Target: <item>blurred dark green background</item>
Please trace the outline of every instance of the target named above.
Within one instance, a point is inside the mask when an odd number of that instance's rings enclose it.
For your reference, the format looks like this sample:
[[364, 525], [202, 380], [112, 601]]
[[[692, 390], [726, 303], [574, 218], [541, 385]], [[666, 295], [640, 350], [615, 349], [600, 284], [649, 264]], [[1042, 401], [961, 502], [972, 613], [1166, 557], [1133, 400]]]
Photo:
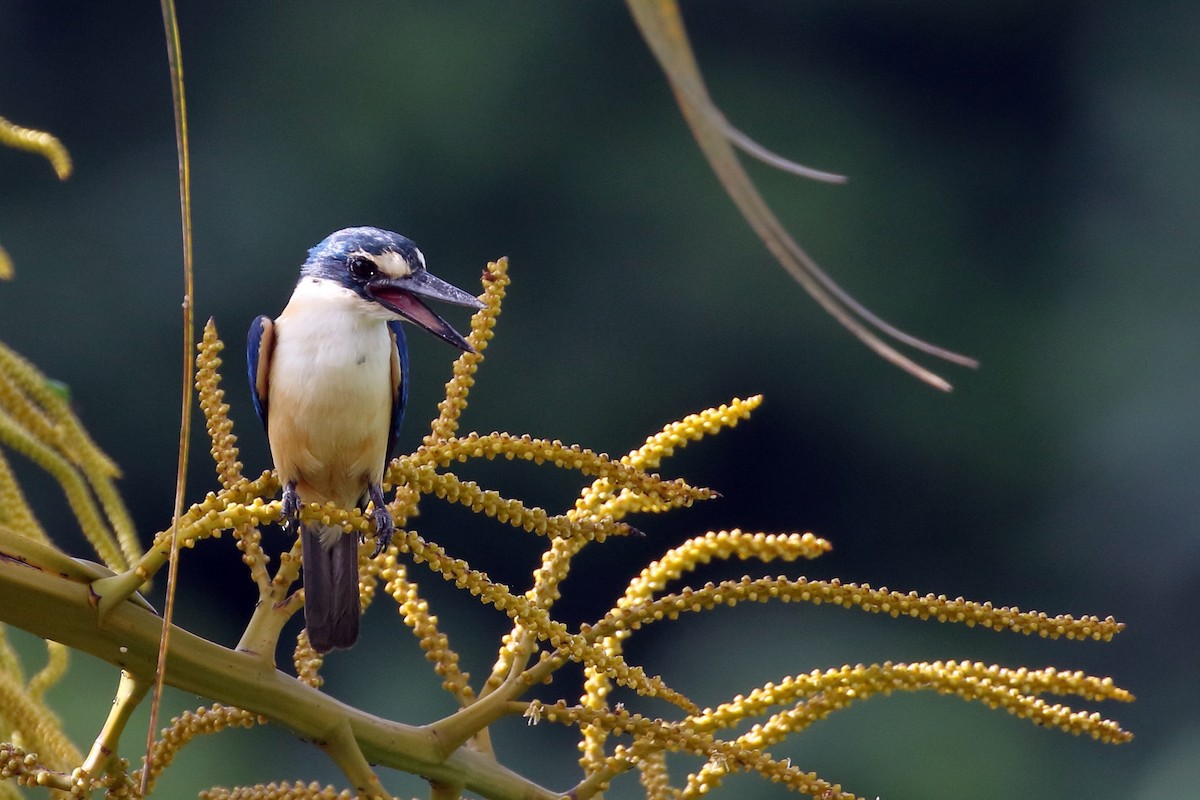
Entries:
[[[464, 425], [554, 437], [621, 454], [665, 422], [738, 395], [766, 394], [751, 422], [682, 453], [665, 471], [720, 490], [724, 500], [641, 523], [646, 540], [610, 542], [580, 559], [560, 611], [572, 623], [600, 615], [643, 564], [683, 538], [714, 528], [817, 531], [836, 551], [791, 571], [1061, 612], [1117, 616], [1130, 626], [1113, 644], [1058, 642], [797, 605], [731, 609], [653, 629], [632, 640], [634, 656], [706, 705], [787, 674], [860, 661], [964, 658], [1110, 674], [1140, 698], [1133, 707], [1101, 706], [1138, 735], [1131, 745], [1109, 748], [938, 695], [881, 698], [840, 713], [772, 752], [868, 798], [1194, 798], [1200, 775], [1195, 589], [1200, 573], [1197, 402], [1200, 74], [1196, 7], [1190, 3], [720, 3], [686, 3], [687, 22], [713, 94], [735, 124], [772, 149], [852, 179], [837, 189], [750, 167], [795, 237], [867, 306], [918, 335], [981, 358], [979, 372], [953, 371], [956, 392], [943, 397], [872, 356], [811, 303], [771, 260], [711, 175], [621, 3], [183, 3], [180, 9], [192, 136], [198, 306], [229, 342], [225, 379], [249, 471], [268, 467], [268, 449], [244, 391], [242, 341], [251, 316], [281, 310], [306, 250], [335, 228], [366, 223], [402, 231], [419, 243], [437, 275], [470, 288], [487, 259], [510, 256], [514, 284]], [[158, 6], [0, 1], [0, 115], [59, 135], [75, 157], [76, 175], [61, 186], [38, 157], [0, 151], [0, 239], [17, 264], [17, 280], [0, 286], [0, 336], [65, 383], [89, 429], [126, 470], [122, 485], [145, 539], [169, 522], [174, 477], [179, 361], [180, 242], [170, 89]], [[328, 661], [329, 692], [407, 721], [429, 721], [449, 711], [389, 602], [371, 608], [361, 645]], [[341, 781], [321, 753], [277, 730], [228, 733], [185, 751], [162, 785], [163, 797], [190, 794], [205, 786], [293, 778]], [[184, 554], [180, 622], [230, 644], [254, 601], [228, 537]], [[417, 526], [498, 579], [524, 590], [540, 544], [430, 501]], [[576, 776], [571, 732], [515, 722], [496, 733], [502, 759], [561, 790]], [[503, 621], [415, 571], [476, 676], [489, 668]], [[437, 403], [454, 352], [429, 336], [410, 335], [415, 386], [403, 441], [414, 447]], [[116, 671], [79, 656], [59, 704], [79, 742], [99, 728]], [[557, 511], [570, 503], [581, 482], [571, 476], [508, 464], [471, 466], [469, 476]], [[55, 485], [20, 463], [38, 510], [66, 547], [85, 552]], [[197, 428], [190, 499], [213, 487], [204, 433]], [[755, 778], [730, 781], [728, 797], [780, 797], [784, 792]], [[395, 792], [421, 793], [420, 782], [388, 773]], [[577, 679], [566, 675], [550, 689], [574, 697]], [[740, 575], [737, 563], [700, 579]], [[611, 796], [638, 793], [628, 777]], [[138, 759], [140, 731], [125, 746]], [[175, 708], [200, 702], [174, 693]]]

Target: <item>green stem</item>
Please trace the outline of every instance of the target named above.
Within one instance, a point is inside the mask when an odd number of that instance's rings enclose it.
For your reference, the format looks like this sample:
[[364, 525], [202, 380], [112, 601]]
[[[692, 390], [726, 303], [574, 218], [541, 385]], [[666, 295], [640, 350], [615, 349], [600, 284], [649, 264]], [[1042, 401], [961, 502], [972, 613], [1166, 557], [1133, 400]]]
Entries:
[[[265, 664], [261, 657], [225, 648], [176, 627], [166, 665], [166, 682], [180, 689], [263, 716], [307, 740], [323, 743], [347, 725], [367, 762], [404, 771], [497, 800], [551, 800], [560, 797], [477, 752], [462, 748], [447, 756], [435, 732], [380, 718], [342, 703]], [[139, 680], [150, 681], [154, 677], [161, 618], [131, 603], [121, 603], [103, 618], [89, 601], [90, 586], [0, 558], [0, 622], [12, 624], [38, 636], [56, 641], [121, 667]]]
[[386, 790], [362, 753], [349, 722], [344, 720], [331, 734], [321, 746], [351, 782], [358, 797], [387, 798], [392, 797]]
[[591, 800], [604, 792], [619, 773], [628, 770], [633, 764], [625, 763], [621, 769], [603, 769], [592, 773], [569, 793], [573, 800]]
[[256, 655], [274, 667], [274, 657], [282, 628], [293, 615], [297, 608], [286, 603], [277, 603], [275, 593], [269, 589], [260, 593], [260, 598], [236, 648], [240, 652]]
[[[53, 547], [25, 536], [0, 525], [0, 558], [45, 572], [51, 575], [80, 583], [96, 586], [121, 577], [104, 565], [71, 557]], [[131, 591], [121, 590], [120, 601], [128, 599], [149, 611], [155, 611], [138, 592], [141, 583], [134, 583]], [[92, 601], [94, 605], [103, 605], [103, 598], [99, 595], [94, 595]], [[114, 605], [120, 604], [115, 599], [110, 601]]]
[[462, 793], [462, 787], [458, 785], [452, 785], [435, 782], [431, 782], [430, 785], [431, 790], [430, 795], [431, 800], [460, 800]]
[[118, 758], [120, 737], [126, 725], [139, 704], [153, 685], [152, 681], [141, 680], [129, 672], [123, 670], [110, 713], [82, 766], [89, 774], [95, 776], [106, 770], [111, 761]]
[[508, 703], [525, 691], [529, 684], [522, 680], [524, 666], [532, 645], [532, 638], [527, 632], [513, 655], [508, 674], [502, 684], [490, 693], [480, 698], [476, 702], [427, 727], [440, 741], [445, 752], [450, 753], [458, 749], [469, 740], [484, 731], [489, 725], [507, 714]]

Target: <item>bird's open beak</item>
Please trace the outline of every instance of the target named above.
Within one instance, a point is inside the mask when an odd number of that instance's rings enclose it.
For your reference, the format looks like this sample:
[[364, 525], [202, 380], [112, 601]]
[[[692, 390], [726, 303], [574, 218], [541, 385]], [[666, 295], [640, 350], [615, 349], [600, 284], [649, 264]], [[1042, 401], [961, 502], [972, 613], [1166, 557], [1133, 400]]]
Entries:
[[371, 297], [387, 308], [451, 344], [465, 351], [474, 352], [474, 348], [447, 322], [423, 303], [421, 297], [473, 308], [483, 308], [483, 303], [469, 293], [434, 276], [424, 269], [418, 269], [408, 276], [390, 279], [376, 279], [367, 284], [366, 288]]

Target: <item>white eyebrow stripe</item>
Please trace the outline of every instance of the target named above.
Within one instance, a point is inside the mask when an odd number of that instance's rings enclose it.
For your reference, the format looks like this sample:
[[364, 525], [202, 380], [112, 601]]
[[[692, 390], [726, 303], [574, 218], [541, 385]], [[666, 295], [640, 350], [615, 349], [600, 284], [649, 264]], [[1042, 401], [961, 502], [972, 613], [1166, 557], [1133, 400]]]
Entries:
[[[400, 253], [393, 251], [387, 251], [377, 254], [371, 254], [360, 248], [348, 255], [365, 257], [375, 263], [378, 269], [390, 278], [401, 278], [412, 274], [414, 267]], [[422, 266], [424, 266], [423, 256], [417, 251]]]
[[413, 266], [400, 254], [394, 251], [384, 251], [377, 257], [376, 262], [382, 272], [393, 278], [398, 278], [410, 275], [413, 271]]

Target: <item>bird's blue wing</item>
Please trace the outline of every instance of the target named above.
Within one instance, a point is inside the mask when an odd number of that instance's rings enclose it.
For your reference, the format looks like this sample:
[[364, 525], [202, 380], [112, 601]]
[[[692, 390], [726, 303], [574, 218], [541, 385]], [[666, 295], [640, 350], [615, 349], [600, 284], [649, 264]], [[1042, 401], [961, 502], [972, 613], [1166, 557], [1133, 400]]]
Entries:
[[405, 336], [401, 321], [392, 321], [387, 323], [394, 345], [392, 360], [392, 410], [388, 434], [387, 459], [389, 460], [395, 456], [399, 430], [407, 401], [409, 367]]
[[265, 430], [268, 420], [268, 386], [271, 358], [274, 344], [273, 323], [268, 316], [259, 316], [251, 324], [248, 335], [247, 348], [247, 360], [248, 376], [254, 408]]

